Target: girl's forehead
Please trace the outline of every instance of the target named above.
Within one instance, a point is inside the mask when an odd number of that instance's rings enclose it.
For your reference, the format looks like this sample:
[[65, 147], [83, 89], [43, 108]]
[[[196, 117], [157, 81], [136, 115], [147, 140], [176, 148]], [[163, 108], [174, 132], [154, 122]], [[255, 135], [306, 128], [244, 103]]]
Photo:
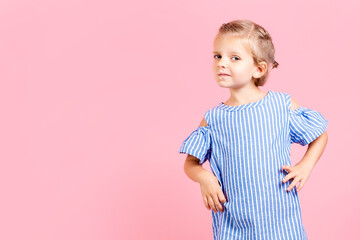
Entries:
[[217, 36], [214, 40], [213, 51], [216, 52], [238, 52], [244, 54], [249, 54], [248, 45], [248, 44], [245, 39], [243, 39], [237, 36]]

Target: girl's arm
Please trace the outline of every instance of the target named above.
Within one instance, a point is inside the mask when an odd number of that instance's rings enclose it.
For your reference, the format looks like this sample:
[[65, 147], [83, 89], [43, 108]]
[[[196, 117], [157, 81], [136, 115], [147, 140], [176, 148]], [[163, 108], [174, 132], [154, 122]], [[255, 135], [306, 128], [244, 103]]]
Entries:
[[[289, 174], [284, 177], [283, 182], [287, 182], [289, 179], [293, 179], [292, 182], [287, 189], [289, 192], [294, 187], [295, 187], [298, 182], [301, 182], [297, 188], [297, 192], [301, 190], [308, 178], [312, 170], [317, 162], [320, 158], [327, 144], [328, 139], [328, 135], [325, 130], [321, 135], [309, 144], [306, 152], [301, 160], [293, 167], [285, 165], [281, 168], [286, 170]], [[295, 100], [291, 99], [291, 109], [295, 109], [300, 106]]]
[[320, 158], [327, 144], [328, 138], [327, 132], [325, 130], [323, 134], [322, 134], [312, 142], [308, 144], [308, 146], [307, 150], [305, 154], [300, 162], [301, 163], [308, 166], [311, 170], [312, 169]]
[[[306, 165], [311, 169], [312, 169], [320, 158], [324, 150], [327, 143], [328, 137], [327, 133], [325, 130], [324, 133], [317, 138], [315, 140], [308, 144], [308, 148], [304, 156], [300, 162], [299, 163]], [[291, 110], [296, 109], [300, 106], [298, 102], [291, 98]]]
[[308, 148], [302, 160], [297, 163], [294, 167], [291, 167], [286, 165], [282, 166], [282, 169], [285, 169], [289, 174], [286, 175], [283, 180], [284, 183], [288, 181], [289, 179], [293, 179], [292, 182], [287, 189], [287, 191], [291, 191], [295, 187], [298, 182], [300, 182], [299, 186], [295, 188], [300, 191], [309, 177], [312, 170], [317, 162], [320, 158], [324, 150], [327, 143], [328, 137], [327, 133], [325, 130], [324, 133], [317, 138], [312, 142], [308, 144]]
[[199, 159], [193, 156], [188, 154], [185, 161], [184, 166], [184, 171], [189, 178], [196, 182], [201, 183], [204, 179], [208, 177], [210, 172], [202, 167], [203, 166], [199, 164]]
[[[201, 183], [201, 181], [209, 177], [211, 174], [208, 170], [204, 169], [199, 163], [200, 160], [193, 156], [188, 154], [184, 164], [184, 170], [187, 176], [194, 181]], [[208, 126], [208, 125], [204, 117], [200, 123], [199, 127], [204, 126]]]
[[222, 212], [224, 211], [224, 207], [221, 205], [227, 201], [218, 181], [217, 177], [212, 173], [205, 169], [199, 164], [199, 160], [193, 156], [188, 154], [184, 166], [184, 170], [187, 176], [200, 184], [201, 192], [203, 199], [204, 204], [207, 209], [210, 210], [212, 209], [215, 212], [221, 211]]
[[[211, 209], [215, 212], [220, 211], [224, 211], [224, 206], [223, 208], [222, 203], [226, 202], [226, 199], [222, 190], [220, 186], [220, 183], [217, 177], [211, 172], [203, 168], [201, 164], [199, 164], [199, 159], [193, 156], [188, 154], [184, 164], [184, 170], [187, 176], [194, 181], [198, 182], [200, 185], [201, 191], [203, 198], [203, 202], [207, 209]], [[207, 123], [204, 117], [199, 126], [207, 126]]]

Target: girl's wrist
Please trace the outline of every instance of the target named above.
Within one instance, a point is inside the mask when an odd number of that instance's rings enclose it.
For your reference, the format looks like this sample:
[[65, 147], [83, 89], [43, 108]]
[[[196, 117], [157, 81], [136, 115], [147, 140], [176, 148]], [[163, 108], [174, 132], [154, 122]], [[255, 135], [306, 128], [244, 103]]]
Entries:
[[300, 165], [301, 164], [305, 167], [309, 169], [309, 171], [311, 171], [315, 165], [310, 161], [309, 161], [305, 159], [301, 160], [303, 161], [300, 161]]
[[198, 176], [198, 180], [199, 180], [198, 182], [200, 183], [208, 181], [209, 177], [211, 174], [208, 170], [204, 169], [201, 171], [200, 172]]

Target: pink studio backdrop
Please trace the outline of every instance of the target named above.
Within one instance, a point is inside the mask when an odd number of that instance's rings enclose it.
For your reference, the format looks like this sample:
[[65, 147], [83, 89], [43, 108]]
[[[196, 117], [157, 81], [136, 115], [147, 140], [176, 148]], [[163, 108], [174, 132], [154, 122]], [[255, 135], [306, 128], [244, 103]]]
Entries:
[[[0, 239], [11, 240], [146, 239], [150, 240], [212, 239], [211, 213], [203, 204], [199, 185], [184, 175], [183, 164], [186, 156], [177, 153], [181, 143], [199, 124], [205, 111], [229, 97], [228, 89], [218, 88], [211, 74], [212, 42], [218, 28], [222, 23], [236, 19], [250, 19], [265, 27], [273, 37], [279, 68], [273, 70], [267, 84], [261, 89], [287, 92], [303, 106], [317, 110], [329, 121], [328, 132], [329, 140], [325, 151], [304, 187], [299, 193], [304, 225], [310, 240], [360, 239], [358, 219], [360, 213], [358, 180], [360, 163], [357, 137], [360, 133], [358, 107], [359, 79], [358, 75], [360, 6], [358, 0], [330, 1], [239, 1], [86, 1], [82, 0], [46, 1], [7, 0], [0, 2], [0, 51], [1, 103]], [[292, 165], [300, 160], [307, 147], [292, 145]]]

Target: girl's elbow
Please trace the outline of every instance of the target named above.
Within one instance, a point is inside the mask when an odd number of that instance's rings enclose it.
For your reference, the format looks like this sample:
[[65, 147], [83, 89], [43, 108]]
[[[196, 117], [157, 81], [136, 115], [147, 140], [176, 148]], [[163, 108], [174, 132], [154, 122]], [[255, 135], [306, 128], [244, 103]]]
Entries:
[[328, 138], [328, 134], [326, 130], [325, 130], [323, 134], [322, 135], [323, 137], [326, 141], [327, 143]]

